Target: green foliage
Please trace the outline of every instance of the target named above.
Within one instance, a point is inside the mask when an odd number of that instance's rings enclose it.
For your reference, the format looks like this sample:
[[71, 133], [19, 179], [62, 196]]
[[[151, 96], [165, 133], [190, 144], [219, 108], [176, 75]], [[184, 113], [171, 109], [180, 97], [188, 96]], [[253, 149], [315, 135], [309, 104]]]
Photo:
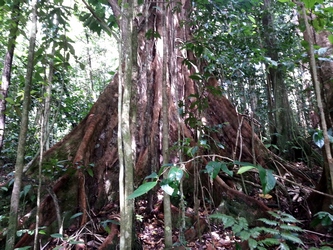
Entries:
[[[55, 233], [50, 235], [52, 238], [59, 239], [69, 244], [70, 245], [84, 244], [84, 241], [78, 241], [77, 238], [79, 236], [73, 235], [71, 236], [67, 238], [68, 237], [62, 236], [64, 235], [57, 233]], [[53, 249], [60, 249], [64, 246], [59, 246], [55, 248]]]
[[[38, 34], [38, 41], [35, 53], [35, 60], [32, 91], [31, 112], [29, 118], [29, 129], [27, 139], [26, 156], [26, 163], [39, 151], [40, 116], [43, 111], [43, 102], [48, 95], [44, 91], [48, 83], [48, 72], [51, 62], [53, 62], [53, 75], [50, 114], [50, 125], [49, 146], [53, 145], [73, 128], [86, 116], [99, 93], [101, 93], [114, 74], [114, 71], [118, 65], [114, 58], [119, 58], [115, 50], [110, 52], [101, 44], [110, 43], [110, 37], [105, 37], [105, 33], [100, 33], [101, 39], [87, 29], [83, 32], [83, 28], [74, 15], [72, 8], [62, 1], [40, 1], [39, 6], [39, 14], [40, 30]], [[12, 73], [12, 79], [8, 95], [6, 99], [7, 103], [6, 116], [6, 125], [4, 147], [2, 151], [2, 158], [12, 163], [16, 157], [17, 144], [22, 102], [24, 98], [23, 93], [24, 78], [27, 62], [27, 52], [28, 46], [26, 37], [28, 33], [26, 29], [30, 9], [25, 2], [21, 2], [18, 41], [16, 41], [15, 56]], [[13, 36], [8, 33], [15, 20], [10, 20], [11, 7], [12, 1], [8, 1], [4, 6], [0, 6], [5, 12], [0, 11], [0, 19], [2, 23], [0, 40], [4, 45], [0, 50], [0, 58], [4, 58], [6, 44], [12, 42], [7, 38]], [[89, 60], [92, 66], [91, 71], [91, 79], [87, 79], [87, 73], [85, 67], [89, 65]], [[96, 10], [109, 12], [109, 7], [100, 3], [101, 7], [96, 6]], [[105, 19], [115, 19], [110, 13], [105, 13]], [[90, 59], [87, 55], [87, 48], [91, 54]], [[81, 13], [81, 9], [77, 6], [77, 11]], [[0, 59], [0, 68], [4, 62]], [[50, 51], [55, 46], [55, 52]], [[93, 78], [93, 87], [91, 84]]]
[[303, 245], [303, 243], [299, 237], [297, 233], [303, 232], [301, 228], [295, 225], [295, 224], [300, 222], [289, 214], [280, 211], [276, 212], [268, 211], [272, 219], [264, 218], [258, 219], [262, 222], [267, 225], [260, 227], [249, 228], [248, 224], [245, 218], [241, 217], [237, 218], [237, 219], [231, 216], [223, 214], [215, 214], [208, 216], [212, 219], [217, 219], [221, 220], [225, 228], [231, 228], [236, 237], [237, 237], [242, 241], [247, 241], [250, 249], [272, 249], [271, 247], [277, 246], [281, 249], [288, 249], [296, 245]]
[[157, 181], [153, 181], [155, 182], [146, 182], [142, 184], [131, 194], [126, 198], [128, 199], [133, 199], [138, 197], [148, 192], [152, 189], [157, 185]]
[[[311, 226], [314, 227], [318, 226], [319, 224], [324, 227], [328, 228], [328, 232], [329, 230], [331, 232], [333, 228], [333, 216], [331, 213], [324, 211], [320, 211], [314, 215], [314, 218], [311, 223]], [[329, 207], [332, 208], [332, 206]]]
[[[183, 178], [185, 173], [184, 169], [173, 164], [165, 164], [167, 165], [163, 165], [158, 174], [157, 173], [153, 173], [145, 178], [145, 180], [150, 179], [154, 180], [152, 181], [147, 181], [140, 185], [133, 193], [128, 196], [128, 199], [133, 199], [138, 197], [152, 190], [159, 182], [162, 189], [162, 190], [171, 196], [177, 196], [180, 194], [179, 191], [179, 185]], [[167, 170], [168, 173], [167, 178], [162, 178], [160, 181], [160, 179]]]
[[[322, 148], [324, 145], [324, 138], [323, 131], [318, 129], [316, 130], [315, 130], [312, 136], [313, 140], [314, 143], [320, 148]], [[333, 133], [331, 128], [327, 131], [328, 135], [328, 136], [330, 143], [333, 143], [333, 137], [332, 135]]]
[[99, 35], [101, 35], [101, 33], [104, 29], [103, 26], [100, 21], [101, 20], [111, 29], [118, 28], [118, 26], [116, 18], [112, 13], [110, 6], [106, 4], [102, 1], [89, 0], [88, 2], [94, 14], [93, 14], [85, 9], [80, 8], [78, 4], [76, 3], [75, 2], [74, 9], [75, 13], [79, 18], [79, 20], [83, 23], [84, 27], [88, 27], [91, 31], [95, 32]]
[[273, 171], [269, 169], [266, 169], [259, 165], [255, 165], [248, 163], [241, 162], [235, 161], [234, 163], [241, 166], [238, 171], [237, 174], [242, 174], [252, 169], [256, 169], [259, 171], [259, 175], [261, 183], [263, 189], [263, 193], [266, 194], [273, 190], [276, 184], [276, 180], [274, 176], [273, 175]]
[[177, 196], [180, 194], [179, 191], [179, 185], [183, 177], [184, 173], [183, 169], [180, 168], [175, 166], [173, 166], [169, 169], [168, 173], [167, 178], [162, 180], [161, 185], [162, 190], [171, 196]]
[[42, 171], [43, 176], [52, 179], [50, 180], [55, 180], [60, 176], [64, 174], [64, 173], [68, 171], [68, 164], [71, 164], [67, 161], [69, 160], [59, 160], [55, 158], [53, 158], [48, 161], [49, 162], [44, 162], [43, 166]]
[[229, 164], [225, 163], [227, 162], [210, 161], [206, 166], [205, 170], [203, 170], [203, 172], [208, 174], [211, 179], [214, 179], [218, 175], [220, 171], [222, 171], [229, 175], [229, 176], [233, 176], [233, 172], [227, 168]]

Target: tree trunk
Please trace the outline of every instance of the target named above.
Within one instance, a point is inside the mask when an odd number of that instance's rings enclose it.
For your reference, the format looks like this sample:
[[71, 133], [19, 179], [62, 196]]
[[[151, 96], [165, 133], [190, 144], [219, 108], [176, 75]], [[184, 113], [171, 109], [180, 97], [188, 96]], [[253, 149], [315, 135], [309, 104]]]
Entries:
[[264, 46], [267, 52], [266, 56], [277, 63], [277, 66], [267, 65], [268, 68], [267, 83], [269, 109], [273, 113], [268, 115], [269, 118], [270, 130], [273, 145], [274, 143], [278, 148], [280, 155], [292, 160], [295, 160], [294, 150], [292, 149], [293, 143], [298, 143], [296, 139], [299, 134], [299, 130], [288, 100], [288, 92], [285, 80], [285, 70], [283, 65], [279, 64], [279, 46], [275, 37], [276, 33], [275, 29], [271, 4], [271, 0], [265, 0], [263, 5], [264, 13], [262, 21], [264, 29]]
[[3, 146], [4, 139], [5, 123], [6, 99], [8, 94], [8, 89], [10, 85], [11, 78], [12, 64], [13, 60], [16, 41], [19, 25], [20, 9], [19, 10], [20, 5], [20, 1], [15, 1], [11, 4], [13, 5], [12, 9], [11, 18], [13, 22], [9, 34], [8, 45], [6, 54], [4, 62], [4, 66], [2, 74], [2, 80], [0, 92], [0, 153]]
[[[193, 72], [182, 62], [186, 59], [195, 63], [195, 59], [192, 53], [181, 49], [181, 45], [191, 39], [188, 19], [188, 14], [191, 10], [191, 0], [182, 0], [180, 5], [170, 2], [168, 7], [174, 10], [161, 13], [157, 2], [147, 2], [141, 6], [143, 15], [137, 17], [134, 24], [138, 41], [137, 53], [138, 79], [132, 83], [132, 91], [137, 94], [130, 102], [136, 107], [135, 126], [131, 132], [136, 160], [135, 164], [134, 185], [137, 186], [142, 183], [144, 177], [159, 169], [163, 160], [162, 155], [163, 127], [162, 112], [163, 42], [165, 38], [168, 46], [168, 74], [167, 83], [171, 89], [165, 93], [169, 103], [167, 111], [169, 123], [168, 137], [170, 149], [177, 141], [189, 139], [191, 146], [199, 145], [196, 135], [196, 130], [189, 125], [189, 115], [193, 115], [198, 106], [195, 102], [207, 101], [209, 107], [202, 110], [200, 118], [205, 125], [204, 129], [210, 141], [211, 149], [201, 149], [202, 154], [214, 154], [225, 156], [236, 155], [239, 160], [252, 162], [255, 153], [257, 163], [267, 168], [266, 162], [271, 161], [272, 156], [260, 141], [258, 137], [254, 135], [254, 145], [252, 145], [252, 129], [247, 120], [238, 114], [228, 99], [215, 92], [220, 92], [217, 80], [212, 77], [203, 83], [201, 96], [197, 95], [197, 84], [189, 77]], [[44, 165], [46, 169], [56, 169], [55, 161], [67, 160], [67, 171], [59, 173], [54, 172], [53, 176], [54, 182], [49, 181], [44, 185], [52, 185], [57, 200], [61, 206], [61, 214], [65, 211], [73, 213], [80, 211], [86, 215], [80, 219], [85, 219], [89, 218], [86, 213], [97, 214], [104, 208], [112, 205], [119, 204], [119, 162], [117, 149], [118, 129], [118, 77], [117, 74], [95, 103], [87, 117], [62, 140], [44, 154]], [[210, 192], [217, 206], [223, 199], [237, 199], [239, 203], [247, 204], [249, 213], [252, 214], [252, 208], [259, 211], [253, 212], [253, 218], [263, 217], [265, 211], [269, 209], [261, 202], [229, 187], [220, 177], [214, 180], [214, 189]], [[48, 226], [50, 233], [58, 232], [52, 224], [56, 219], [57, 212], [54, 205], [55, 200], [50, 195], [46, 194], [41, 206], [40, 225]], [[171, 162], [178, 163], [181, 155], [181, 150], [169, 151]], [[19, 242], [16, 247], [27, 245], [32, 239], [27, 233]], [[109, 0], [115, 13], [119, 13], [118, 0]], [[185, 117], [180, 117], [178, 103], [185, 103]], [[36, 171], [37, 165], [33, 164], [27, 173], [32, 176]], [[163, 15], [167, 15], [166, 35], [163, 31]], [[205, 168], [204, 162], [198, 161], [199, 169]], [[192, 164], [188, 163], [186, 166], [191, 172]], [[210, 185], [208, 178], [205, 185]], [[225, 148], [218, 147], [221, 143]]]
[[118, 95], [118, 146], [119, 168], [119, 192], [120, 214], [121, 218], [120, 225], [120, 249], [133, 249], [134, 241], [133, 233], [134, 209], [134, 200], [127, 197], [134, 191], [133, 187], [135, 159], [136, 148], [132, 145], [134, 144], [133, 135], [135, 130], [136, 112], [135, 101], [133, 104], [132, 100], [135, 95], [136, 88], [132, 87], [137, 82], [136, 61], [136, 56], [135, 29], [133, 29], [134, 8], [136, 1], [129, 0], [129, 1], [124, 0], [121, 5], [122, 15], [121, 17], [120, 34], [121, 39], [120, 48]]
[[32, 8], [32, 23], [30, 39], [29, 44], [29, 49], [27, 70], [26, 74], [24, 92], [24, 98], [22, 110], [22, 115], [21, 119], [20, 130], [15, 168], [15, 175], [10, 207], [9, 224], [7, 236], [6, 250], [12, 250], [14, 246], [15, 242], [16, 233], [18, 217], [20, 194], [21, 190], [23, 167], [24, 169], [24, 162], [26, 139], [28, 128], [29, 115], [30, 105], [30, 94], [32, 83], [33, 68], [35, 48], [37, 29], [37, 0], [31, 2]]

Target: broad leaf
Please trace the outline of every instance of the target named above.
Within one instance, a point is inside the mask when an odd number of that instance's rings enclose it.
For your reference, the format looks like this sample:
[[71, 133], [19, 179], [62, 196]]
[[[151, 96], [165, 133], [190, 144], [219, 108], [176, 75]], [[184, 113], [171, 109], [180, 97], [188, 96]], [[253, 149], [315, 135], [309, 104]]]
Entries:
[[175, 196], [179, 194], [178, 188], [176, 187], [177, 186], [173, 187], [168, 184], [163, 184], [165, 185], [161, 185], [162, 190], [166, 193], [171, 196]]
[[309, 9], [310, 9], [315, 5], [316, 1], [317, 0], [303, 0], [302, 2], [304, 3], [306, 8]]
[[148, 182], [144, 183], [137, 188], [132, 194], [127, 197], [127, 199], [133, 199], [142, 195], [146, 193], [152, 189], [156, 186], [157, 182], [156, 181], [154, 182]]
[[272, 173], [272, 170], [261, 168], [263, 167], [259, 167], [259, 175], [261, 182], [263, 190], [263, 193], [266, 194], [270, 192], [275, 186], [276, 182], [276, 180]]
[[323, 133], [320, 129], [319, 131], [316, 131], [313, 135], [313, 142], [320, 148], [322, 148], [324, 145], [324, 138]]
[[70, 219], [73, 219], [82, 215], [84, 213], [80, 212], [78, 213], [77, 213], [71, 216]]
[[175, 181], [180, 182], [183, 176], [184, 172], [181, 168], [173, 166], [173, 167], [170, 168], [167, 179], [168, 179], [168, 182], [172, 182]]
[[254, 168], [257, 168], [254, 166], [245, 166], [241, 167], [238, 171], [237, 174], [242, 174]]
[[63, 235], [58, 233], [53, 234], [49, 235], [53, 238], [63, 238]]
[[233, 172], [232, 171], [228, 169], [227, 164], [224, 162], [210, 161], [206, 166], [206, 168], [204, 172], [209, 174], [208, 175], [213, 179], [216, 178], [216, 177], [221, 170], [228, 174], [228, 175], [233, 176]]
[[330, 35], [327, 37], [331, 44], [333, 44], [333, 35]]
[[145, 179], [157, 179], [158, 177], [157, 173], [154, 172], [150, 174], [150, 175], [145, 177]]

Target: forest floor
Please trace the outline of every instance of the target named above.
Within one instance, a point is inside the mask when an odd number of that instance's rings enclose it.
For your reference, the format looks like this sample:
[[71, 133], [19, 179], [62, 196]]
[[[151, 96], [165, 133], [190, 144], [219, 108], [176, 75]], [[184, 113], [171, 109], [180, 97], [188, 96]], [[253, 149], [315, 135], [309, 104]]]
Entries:
[[[215, 213], [214, 209], [209, 208], [209, 204], [201, 204], [196, 214], [192, 208], [186, 208], [186, 216], [191, 218], [191, 224], [187, 225], [187, 229], [181, 234], [178, 229], [181, 221], [180, 210], [176, 206], [172, 206], [172, 211], [173, 223], [178, 225], [174, 227], [173, 234], [173, 240], [176, 244], [174, 249], [249, 249], [247, 242], [242, 242], [234, 233], [230, 227], [225, 228], [222, 222], [207, 219], [209, 215]], [[86, 249], [98, 249], [104, 241], [117, 239], [118, 227], [113, 227], [110, 225], [119, 222], [119, 207], [115, 204], [108, 204], [97, 214], [91, 213], [91, 219], [85, 226], [76, 226], [75, 223], [64, 231], [68, 238], [66, 239], [55, 236], [47, 241], [42, 249], [73, 249], [77, 250]], [[152, 210], [148, 208], [148, 202], [145, 200], [137, 200], [136, 205], [136, 233], [140, 247], [137, 249], [164, 249], [164, 231], [162, 194], [158, 192], [159, 194], [156, 199]], [[314, 249], [333, 249], [333, 236], [332, 232], [316, 232], [312, 229], [309, 229], [310, 222], [305, 213], [308, 208], [304, 206], [308, 192], [302, 192], [302, 184], [305, 188], [310, 183], [303, 183], [299, 186], [287, 189], [293, 204], [292, 210], [286, 211], [302, 222], [298, 226], [304, 229], [296, 235], [301, 239], [304, 245], [299, 245], [300, 249], [309, 249], [312, 247], [317, 247]], [[308, 168], [302, 163], [295, 163], [295, 166], [314, 180], [319, 180], [321, 172], [320, 168]], [[0, 167], [0, 186], [12, 178], [12, 167]], [[263, 199], [258, 192], [255, 197], [263, 201], [270, 206], [273, 201], [269, 199]], [[280, 203], [284, 203], [285, 197], [280, 197]], [[115, 234], [113, 239], [107, 239], [111, 234]], [[279, 249], [274, 247], [269, 247], [266, 249]], [[259, 237], [270, 237], [267, 234]], [[319, 248], [325, 244], [326, 248]], [[84, 240], [84, 244], [79, 243]]]

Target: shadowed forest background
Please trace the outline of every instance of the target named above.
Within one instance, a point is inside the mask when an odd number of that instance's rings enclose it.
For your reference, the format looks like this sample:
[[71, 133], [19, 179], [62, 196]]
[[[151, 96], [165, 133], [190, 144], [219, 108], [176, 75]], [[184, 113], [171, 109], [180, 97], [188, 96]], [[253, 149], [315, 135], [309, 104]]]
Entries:
[[92, 0], [12, 1], [0, 0], [0, 42], [0, 67], [2, 71], [0, 102], [0, 249], [15, 249], [333, 249], [332, 226], [333, 170], [332, 145], [333, 75], [332, 51], [333, 7], [330, 1], [249, 0], [141, 1]]

